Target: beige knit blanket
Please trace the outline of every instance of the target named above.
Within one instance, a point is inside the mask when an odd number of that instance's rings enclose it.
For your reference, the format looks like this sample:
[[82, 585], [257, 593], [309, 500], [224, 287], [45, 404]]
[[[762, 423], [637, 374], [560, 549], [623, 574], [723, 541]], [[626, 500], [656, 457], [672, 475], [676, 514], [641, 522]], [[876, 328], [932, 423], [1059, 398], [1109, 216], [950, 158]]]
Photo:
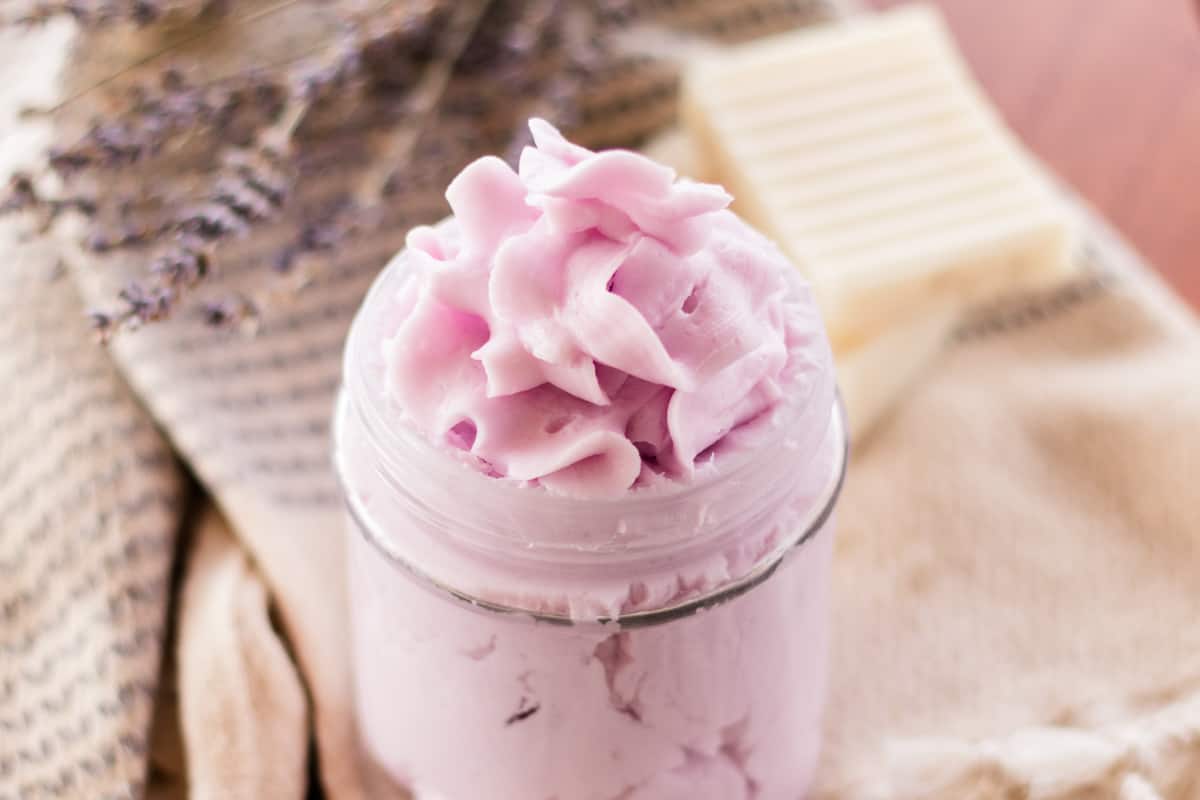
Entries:
[[[398, 199], [394, 226], [329, 256], [302, 291], [280, 294], [253, 332], [212, 329], [188, 313], [99, 347], [91, 343], [82, 309], [106, 301], [132, 266], [81, 254], [63, 240], [28, 235], [28, 221], [4, 220], [0, 230], [0, 575], [0, 798], [301, 798], [316, 785], [334, 799], [397, 795], [358, 755], [349, 700], [340, 505], [329, 468], [327, 430], [342, 338], [366, 285], [412, 224], [441, 214], [438, 198], [415, 194]], [[818, 798], [1116, 798], [1138, 800], [1200, 797], [1200, 461], [1200, 325], [1100, 223], [1088, 215], [1087, 274], [1071, 285], [983, 310], [961, 329], [935, 368], [855, 453], [840, 513], [834, 585], [833, 681]], [[16, 106], [54, 96], [53, 73], [65, 59], [68, 86], [83, 61], [104, 61], [105, 53], [64, 54], [71, 32], [56, 25], [35, 38], [0, 42], [0, 165], [7, 170], [47, 141], [47, 125], [14, 120]], [[610, 114], [584, 138], [622, 141], [670, 122], [671, 71], [646, 65], [614, 75], [593, 100]], [[734, 1], [660, 0], [663, 24], [697, 33], [744, 33], [809, 22], [837, 9], [820, 4], [764, 1], [757, 19]], [[266, 242], [297, 222], [291, 218], [232, 247], [217, 284], [226, 289], [249, 280]]]

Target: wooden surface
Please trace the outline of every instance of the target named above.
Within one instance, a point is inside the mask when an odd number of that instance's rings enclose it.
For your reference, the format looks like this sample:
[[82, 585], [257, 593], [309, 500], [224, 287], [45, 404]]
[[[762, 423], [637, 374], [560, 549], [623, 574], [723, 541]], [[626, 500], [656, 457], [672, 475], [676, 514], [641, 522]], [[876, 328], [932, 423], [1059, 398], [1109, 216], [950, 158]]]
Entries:
[[[1099, 209], [1194, 306], [1200, 307], [1200, 16], [1189, 0], [932, 0], [945, 14], [975, 72], [1012, 127], [1037, 154]], [[899, 5], [901, 0], [872, 0], [879, 8]]]

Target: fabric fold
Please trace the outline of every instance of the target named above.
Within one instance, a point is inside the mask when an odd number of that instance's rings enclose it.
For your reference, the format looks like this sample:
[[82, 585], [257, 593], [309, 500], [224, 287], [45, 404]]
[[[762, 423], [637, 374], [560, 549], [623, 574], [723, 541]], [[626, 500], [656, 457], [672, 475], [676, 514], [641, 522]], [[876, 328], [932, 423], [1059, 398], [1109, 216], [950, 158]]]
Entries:
[[166, 442], [123, 381], [105, 352], [91, 344], [87, 323], [69, 278], [57, 268], [53, 249], [13, 241], [11, 225], [0, 227], [5, 263], [0, 270], [0, 532], [0, 797], [137, 797], [147, 779], [147, 749], [166, 631], [174, 548], [186, 492], [182, 475]]
[[177, 657], [181, 719], [189, 778], [189, 796], [195, 800], [250, 800], [268, 797], [285, 800], [307, 796], [308, 710], [304, 689], [289, 653], [270, 622], [267, 590], [220, 516], [209, 507], [200, 518], [186, 562], [178, 613]]
[[1189, 488], [1200, 436], [1200, 325], [1143, 275], [1129, 271], [1120, 247], [1094, 251], [1090, 277], [1047, 294], [1010, 300], [966, 325], [933, 371], [853, 459], [843, 503], [834, 581], [836, 616], [827, 748], [818, 798], [1004, 797], [1020, 791], [1039, 798], [1114, 797], [1121, 786], [1143, 787], [1165, 798], [1189, 798], [1195, 787], [1182, 777], [1200, 771], [1200, 754], [1179, 745], [1195, 736], [1200, 687], [1200, 594], [1200, 501]]

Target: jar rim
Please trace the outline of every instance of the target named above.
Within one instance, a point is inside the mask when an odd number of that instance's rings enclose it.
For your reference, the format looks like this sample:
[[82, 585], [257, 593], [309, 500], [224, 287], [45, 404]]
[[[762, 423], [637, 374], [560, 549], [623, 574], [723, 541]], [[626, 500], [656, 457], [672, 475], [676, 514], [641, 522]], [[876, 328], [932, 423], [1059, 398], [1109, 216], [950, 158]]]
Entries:
[[[834, 465], [817, 503], [813, 503], [804, 523], [796, 527], [797, 534], [785, 539], [769, 554], [758, 561], [752, 569], [737, 578], [714, 589], [671, 605], [608, 616], [602, 615], [587, 618], [527, 608], [486, 599], [458, 589], [423, 570], [404, 557], [381, 535], [360, 499], [352, 492], [342, 491], [348, 513], [363, 538], [375, 553], [431, 591], [475, 611], [529, 620], [540, 623], [572, 627], [596, 626], [629, 629], [654, 626], [689, 616], [724, 604], [744, 594], [769, 578], [788, 557], [824, 530], [835, 508], [845, 481], [849, 458], [850, 441], [845, 408], [839, 394], [831, 417], [836, 443]], [[344, 388], [339, 394], [333, 430], [334, 448], [333, 467], [340, 485], [347, 486], [338, 444], [340, 428], [346, 417], [343, 406], [348, 401]]]

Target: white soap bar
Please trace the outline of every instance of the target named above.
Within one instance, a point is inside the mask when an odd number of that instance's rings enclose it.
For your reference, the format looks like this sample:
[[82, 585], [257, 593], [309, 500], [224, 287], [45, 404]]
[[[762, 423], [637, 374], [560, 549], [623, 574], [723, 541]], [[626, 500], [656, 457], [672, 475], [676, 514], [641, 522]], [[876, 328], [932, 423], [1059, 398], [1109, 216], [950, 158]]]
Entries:
[[929, 8], [919, 6], [766, 39], [703, 59], [690, 68], [685, 80], [684, 119], [718, 179], [734, 193], [737, 210], [783, 246], [812, 281], [837, 351], [854, 350], [892, 329], [946, 308], [962, 309], [1011, 290], [1053, 282], [1074, 269], [1073, 238], [1069, 214], [983, 96], [959, 56], [940, 17]]

